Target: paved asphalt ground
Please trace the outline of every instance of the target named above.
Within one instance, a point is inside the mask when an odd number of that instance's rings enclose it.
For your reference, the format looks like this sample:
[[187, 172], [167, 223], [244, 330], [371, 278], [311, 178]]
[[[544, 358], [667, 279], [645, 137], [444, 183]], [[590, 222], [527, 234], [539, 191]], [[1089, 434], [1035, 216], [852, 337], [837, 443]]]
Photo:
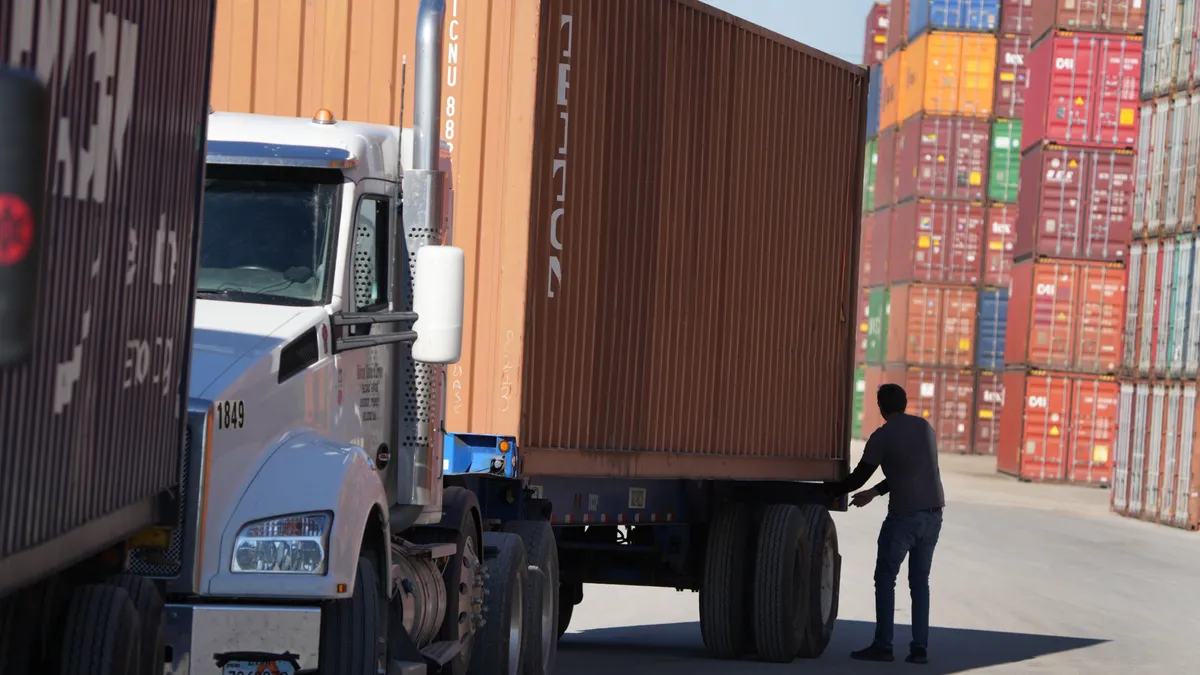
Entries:
[[[1200, 534], [1128, 520], [1108, 513], [1109, 491], [1101, 489], [1025, 484], [994, 474], [994, 462], [984, 458], [943, 455], [941, 465], [948, 502], [942, 534], [933, 565], [930, 664], [861, 664], [848, 659], [848, 652], [869, 644], [873, 629], [873, 571], [875, 540], [886, 506], [880, 499], [867, 507], [835, 515], [843, 558], [841, 609], [831, 645], [818, 661], [796, 661], [789, 666], [748, 662], [720, 662], [704, 659], [698, 622], [698, 595], [671, 590], [589, 586], [558, 652], [558, 675], [722, 674], [923, 672], [932, 674], [975, 673], [1119, 674], [1200, 672]], [[897, 656], [903, 657], [909, 637], [906, 567], [897, 585]]]

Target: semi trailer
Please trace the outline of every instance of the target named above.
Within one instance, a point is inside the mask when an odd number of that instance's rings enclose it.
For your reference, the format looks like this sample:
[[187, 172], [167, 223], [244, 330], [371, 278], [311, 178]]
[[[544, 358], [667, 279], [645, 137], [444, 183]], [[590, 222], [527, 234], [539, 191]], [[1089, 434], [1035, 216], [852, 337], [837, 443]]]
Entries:
[[[868, 71], [691, 0], [530, 0], [506, 3], [449, 0], [444, 18], [440, 134], [448, 167], [444, 217], [447, 240], [466, 254], [462, 358], [428, 386], [442, 386], [443, 449], [437, 454], [444, 486], [475, 496], [483, 531], [517, 531], [542, 573], [525, 587], [525, 672], [545, 674], [586, 583], [659, 586], [699, 592], [701, 633], [713, 657], [785, 661], [822, 654], [836, 622], [841, 559], [831, 510], [845, 509], [844, 496], [830, 497], [820, 484], [848, 475], [855, 298]], [[375, 3], [370, 11], [330, 3], [318, 23], [296, 11], [218, 0], [212, 100], [217, 111], [309, 117], [318, 105], [339, 120], [386, 125], [414, 108], [398, 84], [416, 27], [404, 15], [412, 0]]]

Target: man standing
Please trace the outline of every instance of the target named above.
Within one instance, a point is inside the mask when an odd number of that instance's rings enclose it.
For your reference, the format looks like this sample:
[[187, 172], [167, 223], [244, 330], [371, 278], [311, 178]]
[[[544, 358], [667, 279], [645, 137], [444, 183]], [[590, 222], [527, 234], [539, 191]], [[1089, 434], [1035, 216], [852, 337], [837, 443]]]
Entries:
[[851, 657], [857, 660], [890, 662], [894, 660], [893, 639], [896, 579], [902, 562], [909, 555], [908, 577], [912, 601], [912, 638], [908, 663], [927, 663], [930, 599], [929, 578], [933, 554], [941, 529], [944, 494], [940, 478], [935, 433], [930, 424], [921, 417], [906, 414], [907, 400], [905, 391], [899, 385], [885, 384], [878, 389], [877, 402], [885, 423], [870, 436], [861, 459], [851, 475], [841, 482], [829, 485], [832, 492], [841, 496], [861, 488], [878, 468], [882, 467], [885, 479], [873, 488], [853, 495], [851, 503], [858, 507], [864, 506], [878, 496], [890, 493], [889, 509], [880, 531], [875, 572], [876, 626], [874, 642], [866, 648], [852, 653]]

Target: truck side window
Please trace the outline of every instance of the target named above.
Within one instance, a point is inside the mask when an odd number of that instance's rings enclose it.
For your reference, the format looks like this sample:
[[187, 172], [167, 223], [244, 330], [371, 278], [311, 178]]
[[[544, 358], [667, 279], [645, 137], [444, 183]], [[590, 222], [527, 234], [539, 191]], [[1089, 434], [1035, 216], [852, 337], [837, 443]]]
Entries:
[[355, 236], [352, 261], [353, 287], [356, 311], [367, 311], [383, 309], [388, 301], [387, 269], [390, 201], [387, 197], [367, 196], [360, 201], [355, 226]]

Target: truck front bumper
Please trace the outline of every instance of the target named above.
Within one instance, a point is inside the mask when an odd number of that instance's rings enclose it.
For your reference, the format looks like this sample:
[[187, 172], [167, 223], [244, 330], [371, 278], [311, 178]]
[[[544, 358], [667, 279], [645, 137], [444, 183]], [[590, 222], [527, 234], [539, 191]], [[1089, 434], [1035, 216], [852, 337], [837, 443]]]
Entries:
[[164, 635], [168, 661], [163, 675], [222, 675], [222, 669], [217, 666], [216, 655], [234, 652], [247, 652], [295, 655], [300, 669], [316, 669], [320, 639], [321, 611], [316, 607], [250, 606], [167, 604]]

